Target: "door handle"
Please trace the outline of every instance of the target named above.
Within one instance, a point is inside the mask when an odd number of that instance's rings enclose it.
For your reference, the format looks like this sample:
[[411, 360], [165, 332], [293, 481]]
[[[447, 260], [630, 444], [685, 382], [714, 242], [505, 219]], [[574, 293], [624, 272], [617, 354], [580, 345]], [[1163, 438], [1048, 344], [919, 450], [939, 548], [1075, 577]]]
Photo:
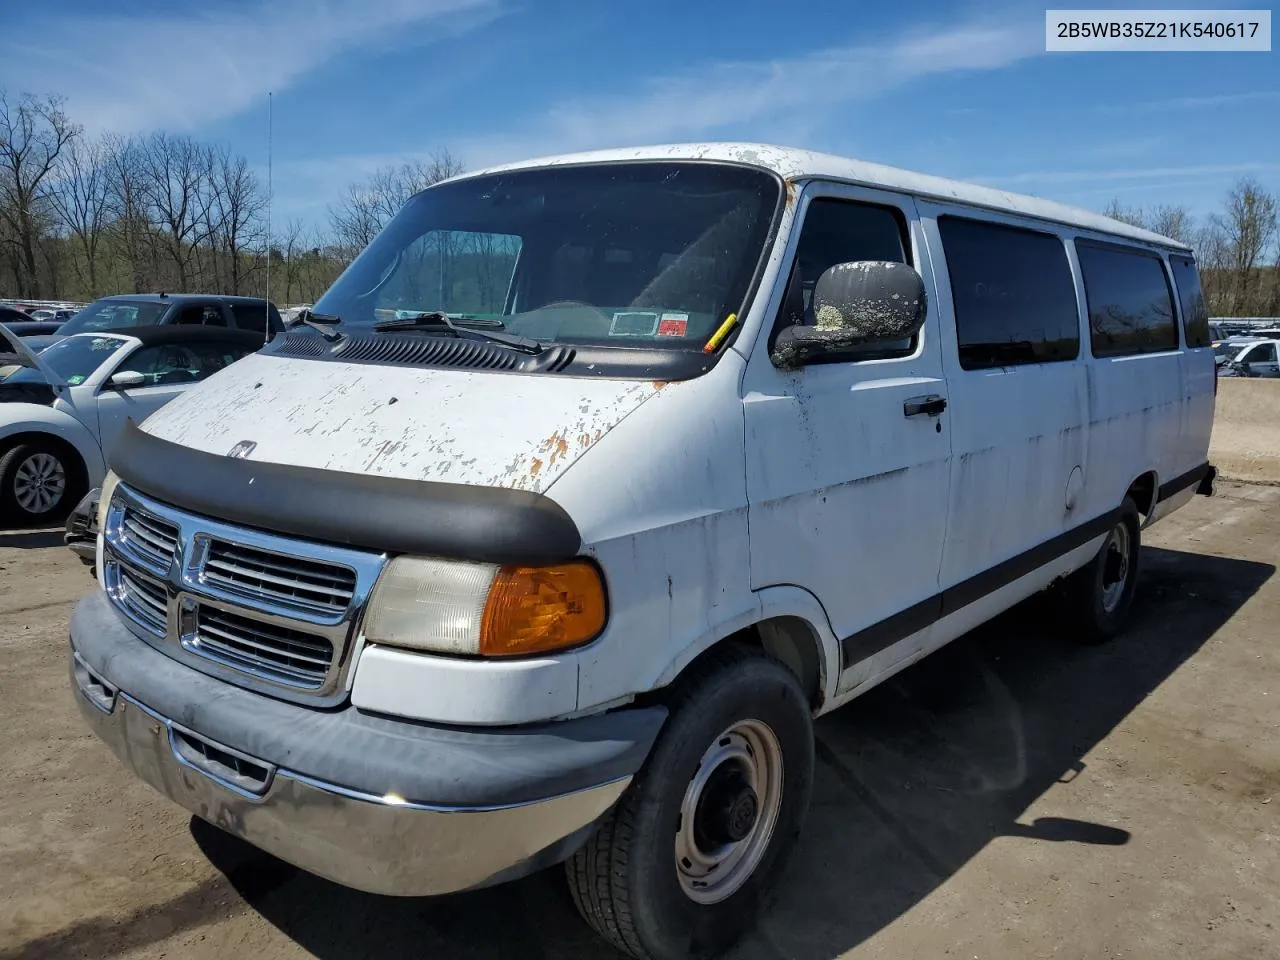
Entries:
[[921, 396], [909, 398], [905, 401], [903, 407], [904, 417], [912, 417], [922, 415], [935, 416], [939, 415], [946, 409], [947, 401], [944, 397], [934, 394]]

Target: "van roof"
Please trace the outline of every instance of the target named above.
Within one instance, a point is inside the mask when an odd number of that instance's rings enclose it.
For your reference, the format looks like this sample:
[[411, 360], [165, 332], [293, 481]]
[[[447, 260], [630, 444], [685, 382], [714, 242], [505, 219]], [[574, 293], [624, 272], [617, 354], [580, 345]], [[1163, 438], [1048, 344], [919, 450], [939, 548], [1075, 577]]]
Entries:
[[563, 165], [648, 160], [711, 160], [746, 164], [772, 171], [789, 182], [810, 179], [834, 180], [863, 186], [888, 189], [924, 197], [1012, 213], [1125, 238], [1178, 251], [1190, 251], [1186, 244], [1105, 216], [1097, 212], [980, 185], [905, 170], [885, 165], [777, 145], [736, 142], [704, 142], [636, 147], [573, 153], [499, 165], [461, 175], [456, 180], [503, 171]]

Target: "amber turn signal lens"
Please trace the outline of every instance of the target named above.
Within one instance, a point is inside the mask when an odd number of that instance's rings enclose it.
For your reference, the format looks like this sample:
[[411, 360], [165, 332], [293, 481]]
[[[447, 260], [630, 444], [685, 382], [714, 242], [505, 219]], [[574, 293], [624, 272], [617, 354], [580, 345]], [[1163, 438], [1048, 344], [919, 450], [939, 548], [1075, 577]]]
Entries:
[[606, 619], [605, 588], [595, 567], [589, 563], [578, 561], [545, 567], [505, 566], [498, 571], [490, 588], [482, 619], [479, 651], [482, 656], [521, 656], [562, 649], [591, 641], [603, 630]]

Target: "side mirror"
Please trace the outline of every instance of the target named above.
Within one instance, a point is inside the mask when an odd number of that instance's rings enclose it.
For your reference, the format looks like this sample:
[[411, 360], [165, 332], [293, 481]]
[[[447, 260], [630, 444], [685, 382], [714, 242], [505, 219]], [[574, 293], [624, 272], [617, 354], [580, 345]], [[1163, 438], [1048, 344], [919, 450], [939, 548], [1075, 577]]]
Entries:
[[819, 277], [812, 295], [813, 325], [795, 325], [781, 331], [771, 352], [771, 360], [776, 366], [786, 369], [799, 367], [823, 355], [839, 353], [856, 347], [909, 339], [921, 329], [926, 315], [926, 294], [921, 276], [908, 264], [883, 261], [861, 261], [835, 264]]
[[121, 390], [139, 387], [143, 386], [146, 382], [146, 377], [140, 372], [128, 370], [123, 370], [115, 373], [109, 380], [109, 385], [114, 389]]

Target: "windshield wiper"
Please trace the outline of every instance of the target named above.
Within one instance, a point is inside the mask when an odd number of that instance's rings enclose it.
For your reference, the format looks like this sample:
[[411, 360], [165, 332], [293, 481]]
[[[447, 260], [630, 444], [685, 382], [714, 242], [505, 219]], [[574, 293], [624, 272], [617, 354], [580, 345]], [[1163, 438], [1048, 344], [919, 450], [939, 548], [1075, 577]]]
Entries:
[[303, 324], [316, 331], [328, 342], [333, 343], [341, 341], [345, 335], [337, 328], [341, 321], [339, 317], [313, 313], [309, 310], [304, 310], [296, 317], [296, 322]]
[[496, 332], [493, 328], [500, 330], [505, 326], [500, 320], [461, 317], [455, 318], [441, 312], [425, 312], [411, 316], [376, 323], [373, 328], [376, 332], [387, 332], [421, 330], [434, 331], [446, 331], [459, 338], [474, 339], [501, 344], [532, 355], [538, 355], [544, 350], [543, 345], [536, 340], [516, 335]]

